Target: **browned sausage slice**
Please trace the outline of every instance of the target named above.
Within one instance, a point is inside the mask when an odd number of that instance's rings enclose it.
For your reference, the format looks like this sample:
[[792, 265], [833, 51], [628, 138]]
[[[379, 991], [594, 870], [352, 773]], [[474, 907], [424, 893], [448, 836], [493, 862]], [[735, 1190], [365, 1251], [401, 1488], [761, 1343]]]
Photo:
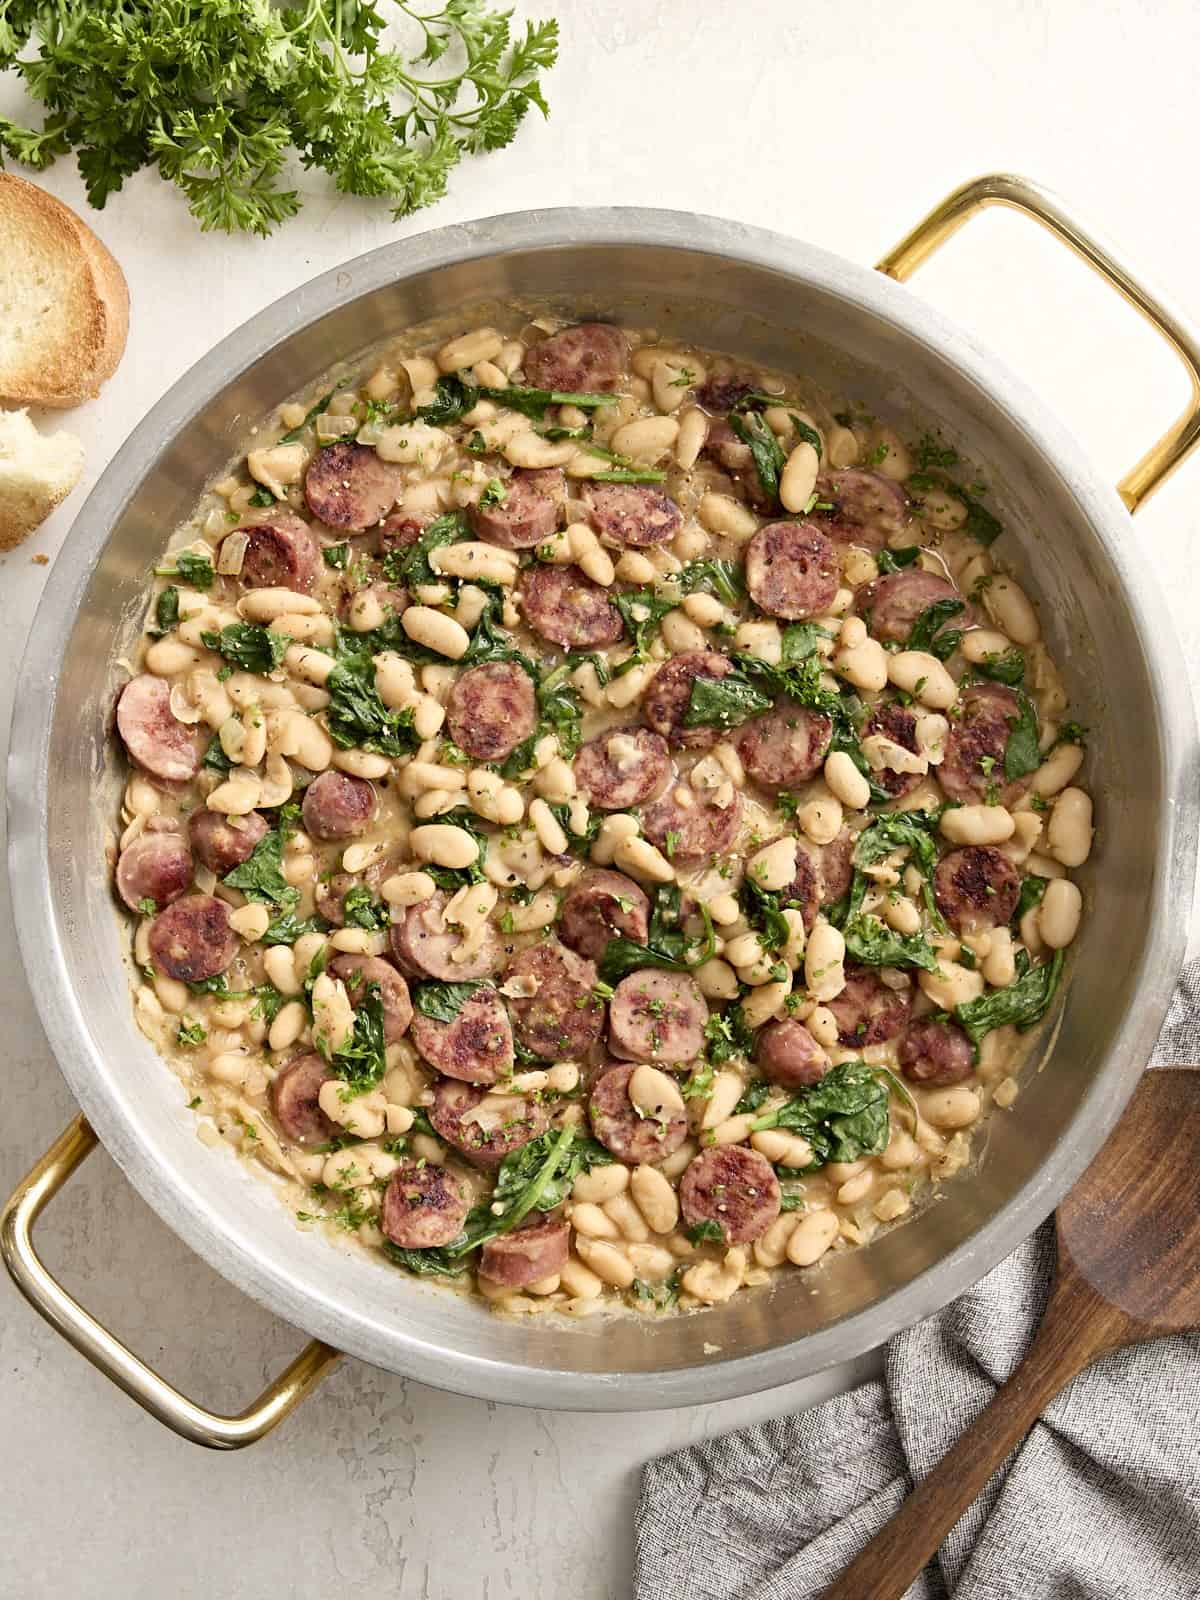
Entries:
[[140, 911], [144, 901], [152, 901], [156, 909], [167, 905], [181, 896], [191, 884], [194, 869], [191, 851], [180, 833], [169, 831], [143, 832], [120, 852], [115, 877], [118, 894], [132, 911]]
[[532, 980], [536, 987], [532, 994], [509, 1000], [516, 1034], [524, 1046], [543, 1059], [580, 1059], [600, 1037], [604, 1023], [604, 1005], [592, 995], [596, 980], [595, 965], [554, 940], [546, 940], [525, 949], [510, 961], [505, 973], [506, 985], [514, 980]]
[[1028, 788], [1028, 780], [1004, 781], [1004, 759], [1008, 738], [1021, 711], [1014, 691], [1000, 684], [975, 684], [963, 690], [951, 721], [944, 759], [936, 774], [948, 796], [967, 804], [981, 802], [996, 803], [1010, 808]]
[[780, 908], [798, 909], [802, 914], [806, 931], [810, 932], [815, 923], [819, 907], [822, 902], [818, 847], [812, 846], [797, 838], [795, 875], [790, 885], [780, 892]]
[[[907, 643], [917, 618], [932, 605], [943, 600], [963, 600], [961, 593], [945, 579], [915, 566], [887, 574], [859, 587], [856, 593], [856, 609], [867, 623], [870, 633], [878, 640]], [[964, 612], [956, 615], [954, 626], [960, 626], [966, 608], [964, 600]]]
[[583, 489], [583, 498], [589, 509], [593, 526], [602, 537], [618, 544], [634, 548], [643, 548], [668, 542], [678, 531], [682, 523], [682, 514], [677, 503], [662, 491], [646, 485], [589, 483]]
[[494, 1282], [515, 1287], [527, 1285], [557, 1275], [568, 1259], [569, 1227], [566, 1222], [549, 1219], [490, 1241], [482, 1247], [478, 1270], [480, 1275]]
[[380, 1214], [380, 1230], [394, 1243], [406, 1249], [421, 1249], [448, 1245], [460, 1235], [469, 1207], [465, 1187], [453, 1174], [438, 1166], [405, 1161], [394, 1170], [384, 1194]]
[[505, 483], [505, 498], [498, 503], [485, 506], [477, 504], [470, 509], [470, 519], [475, 532], [483, 539], [500, 547], [515, 550], [531, 549], [550, 538], [558, 524], [559, 510], [564, 498], [564, 476], [559, 468], [531, 470], [516, 470]]
[[514, 1062], [513, 1036], [507, 1010], [497, 991], [491, 987], [480, 987], [465, 1000], [453, 1021], [445, 1022], [426, 1016], [418, 1007], [412, 1020], [412, 1040], [421, 1055], [445, 1076], [469, 1083], [490, 1084], [512, 1073]]
[[668, 745], [661, 735], [643, 728], [630, 727], [613, 729], [583, 745], [574, 759], [574, 773], [579, 790], [589, 804], [603, 810], [622, 810], [643, 804], [661, 791], [670, 777], [671, 765]]
[[802, 1022], [790, 1018], [784, 1018], [770, 1023], [759, 1032], [756, 1039], [755, 1060], [767, 1078], [772, 1082], [786, 1088], [793, 1089], [810, 1086], [820, 1081], [830, 1067], [829, 1057]]
[[191, 894], [177, 900], [155, 918], [149, 931], [149, 947], [155, 964], [170, 977], [186, 982], [202, 982], [224, 971], [232, 961], [238, 949], [238, 937], [229, 924], [229, 906], [223, 901], [207, 894]]
[[853, 874], [853, 854], [857, 838], [848, 828], [843, 828], [837, 837], [828, 845], [816, 847], [821, 905], [830, 904], [841, 900], [850, 888]]
[[908, 497], [899, 483], [870, 471], [851, 468], [824, 474], [818, 479], [817, 490], [823, 504], [832, 503], [834, 510], [822, 514], [822, 525], [832, 539], [880, 549], [894, 536], [903, 532], [910, 519]]
[[812, 523], [780, 521], [766, 524], [754, 534], [745, 550], [745, 572], [748, 591], [760, 609], [772, 616], [791, 621], [814, 618], [826, 612], [838, 590], [842, 570], [832, 541]]
[[312, 459], [305, 474], [304, 493], [309, 508], [322, 523], [348, 532], [361, 533], [376, 525], [393, 508], [403, 483], [402, 468], [383, 460], [373, 448], [348, 441], [339, 441], [320, 449]]
[[861, 1049], [896, 1037], [908, 1021], [912, 1006], [912, 992], [910, 988], [894, 990], [886, 986], [873, 968], [847, 962], [845, 987], [839, 995], [826, 1003], [838, 1022], [840, 1044]]
[[720, 729], [710, 726], [684, 727], [684, 718], [689, 707], [692, 684], [697, 677], [720, 680], [733, 670], [733, 665], [727, 656], [715, 651], [689, 651], [673, 657], [658, 670], [643, 696], [643, 715], [651, 728], [668, 740], [671, 745], [692, 748], [710, 748], [723, 736]]
[[686, 862], [722, 854], [730, 848], [737, 834], [741, 816], [741, 794], [735, 790], [730, 798], [720, 790], [699, 790], [680, 782], [675, 784], [642, 811], [642, 826], [645, 836], [673, 861]]
[[791, 789], [815, 777], [822, 767], [832, 738], [832, 721], [824, 714], [785, 700], [769, 711], [742, 723], [734, 736], [734, 742], [748, 774], [761, 786], [770, 790]]
[[257, 811], [238, 817], [227, 816], [200, 806], [189, 816], [188, 829], [192, 847], [203, 864], [221, 877], [246, 861], [270, 829], [266, 820]]
[[386, 1043], [394, 1043], [406, 1033], [413, 1020], [413, 1009], [406, 981], [389, 962], [380, 958], [346, 953], [338, 956], [329, 965], [330, 974], [343, 981], [352, 1007], [357, 1008], [368, 984], [379, 985], [384, 1020], [384, 1034]]
[[533, 683], [528, 673], [514, 662], [485, 662], [462, 672], [453, 685], [447, 704], [447, 727], [456, 745], [475, 759], [486, 762], [501, 761], [534, 732], [537, 722], [537, 707]]
[[614, 644], [623, 634], [623, 622], [606, 589], [592, 580], [578, 566], [538, 564], [526, 570], [522, 578], [520, 593], [525, 617], [533, 630], [551, 642], [570, 649], [595, 649]]
[[247, 543], [238, 575], [245, 588], [278, 587], [306, 594], [311, 592], [322, 565], [320, 547], [306, 522], [283, 508], [261, 521], [243, 524], [234, 532], [246, 535]]
[[1008, 923], [1014, 914], [1020, 896], [1021, 878], [1014, 864], [1000, 850], [990, 847], [969, 846], [948, 852], [938, 863], [934, 877], [936, 902], [945, 919], [960, 933], [973, 934]]
[[169, 684], [164, 679], [148, 674], [141, 674], [130, 680], [121, 692], [116, 715], [118, 731], [132, 760], [153, 777], [165, 783], [184, 783], [194, 777], [200, 765], [201, 749], [195, 730], [177, 719], [171, 709]]
[[368, 781], [330, 768], [317, 776], [305, 789], [301, 808], [304, 825], [307, 832], [321, 841], [336, 841], [356, 836], [364, 831], [374, 816], [376, 805], [375, 791]]
[[685, 1223], [691, 1228], [707, 1222], [719, 1225], [728, 1244], [748, 1243], [761, 1237], [780, 1214], [782, 1197], [779, 1182], [771, 1165], [759, 1152], [732, 1145], [703, 1150], [689, 1165], [680, 1184], [680, 1206]]
[[377, 549], [380, 556], [409, 548], [418, 541], [428, 525], [430, 519], [411, 515], [403, 512], [398, 512], [386, 516], [376, 531]]
[[628, 341], [620, 329], [608, 323], [587, 322], [568, 327], [533, 346], [524, 357], [524, 375], [530, 385], [561, 392], [606, 393], [616, 388], [628, 364], [629, 354]]
[[687, 1137], [688, 1125], [684, 1113], [672, 1113], [662, 1118], [641, 1115], [630, 1100], [628, 1086], [636, 1066], [632, 1063], [615, 1064], [602, 1073], [594, 1085], [588, 1107], [591, 1125], [596, 1138], [621, 1161], [629, 1165], [654, 1164], [664, 1160], [681, 1146]]
[[566, 945], [589, 960], [599, 961], [612, 938], [623, 937], [637, 943], [644, 943], [648, 933], [649, 903], [646, 895], [638, 885], [620, 873], [603, 870], [593, 870], [585, 873], [564, 900], [560, 913], [560, 937]]
[[462, 945], [462, 931], [446, 926], [444, 914], [450, 895], [439, 890], [429, 901], [409, 908], [401, 921], [391, 924], [390, 937], [393, 956], [402, 967], [412, 975], [429, 977], [443, 981], [474, 981], [490, 976], [499, 964], [501, 952], [493, 924], [485, 924], [481, 944], [466, 960], [456, 961], [452, 958]]
[[341, 1130], [319, 1107], [319, 1093], [324, 1083], [334, 1078], [332, 1070], [322, 1057], [313, 1052], [295, 1058], [283, 1067], [271, 1084], [270, 1095], [273, 1111], [282, 1131], [287, 1139], [302, 1146], [326, 1144]]
[[[919, 753], [916, 732], [917, 716], [915, 711], [895, 701], [878, 703], [863, 728], [863, 737], [880, 734], [913, 754]], [[900, 798], [912, 792], [924, 781], [922, 773], [902, 772], [886, 766], [871, 773], [873, 781], [895, 798]]]
[[905, 1076], [914, 1082], [939, 1087], [957, 1084], [970, 1076], [974, 1068], [972, 1047], [965, 1033], [956, 1025], [937, 1021], [927, 1017], [910, 1024], [898, 1048], [898, 1058]]
[[707, 412], [725, 414], [752, 392], [756, 386], [751, 382], [729, 376], [709, 378], [692, 392], [697, 404]]
[[706, 1002], [694, 980], [689, 975], [652, 968], [630, 974], [618, 983], [610, 1002], [609, 1036], [612, 1053], [628, 1060], [659, 1063], [685, 1063], [700, 1055], [703, 1049], [708, 1012]]
[[479, 1106], [489, 1092], [485, 1087], [442, 1078], [435, 1087], [433, 1104], [429, 1110], [430, 1121], [437, 1133], [462, 1153], [471, 1164], [483, 1170], [494, 1170], [507, 1155], [545, 1132], [549, 1124], [548, 1112], [540, 1101], [518, 1096], [504, 1096], [496, 1110]]

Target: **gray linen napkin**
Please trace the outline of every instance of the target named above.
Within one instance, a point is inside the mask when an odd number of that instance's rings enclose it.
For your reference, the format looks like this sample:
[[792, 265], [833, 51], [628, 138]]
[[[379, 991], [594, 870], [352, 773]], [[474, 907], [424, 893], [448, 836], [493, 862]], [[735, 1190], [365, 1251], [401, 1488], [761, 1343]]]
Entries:
[[[1023, 1356], [1044, 1309], [1054, 1263], [1053, 1222], [1048, 1222], [977, 1286], [934, 1317], [890, 1341], [883, 1378], [810, 1410], [678, 1452], [646, 1466], [637, 1512], [636, 1600], [801, 1600], [820, 1595], [983, 1409]], [[1069, 1385], [941, 1547], [937, 1559], [907, 1593], [911, 1600], [1197, 1600], [1200, 1595], [1200, 1339], [1179, 1337], [1110, 1355]], [[1156, 1065], [1200, 1059], [1200, 961], [1185, 968], [1154, 1055]]]

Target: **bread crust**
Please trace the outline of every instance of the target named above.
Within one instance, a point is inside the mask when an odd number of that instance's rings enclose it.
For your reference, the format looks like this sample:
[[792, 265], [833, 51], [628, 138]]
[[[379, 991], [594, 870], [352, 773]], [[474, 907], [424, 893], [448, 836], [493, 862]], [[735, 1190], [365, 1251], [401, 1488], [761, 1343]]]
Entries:
[[[115, 258], [72, 209], [36, 185], [14, 175], [0, 171], [0, 283], [17, 316], [29, 318], [28, 335], [19, 349], [8, 348], [0, 334], [0, 397], [9, 402], [66, 408], [96, 397], [123, 357], [128, 330], [129, 296], [125, 276]], [[52, 311], [37, 303], [45, 298], [33, 275], [39, 265], [55, 287], [56, 308]]]

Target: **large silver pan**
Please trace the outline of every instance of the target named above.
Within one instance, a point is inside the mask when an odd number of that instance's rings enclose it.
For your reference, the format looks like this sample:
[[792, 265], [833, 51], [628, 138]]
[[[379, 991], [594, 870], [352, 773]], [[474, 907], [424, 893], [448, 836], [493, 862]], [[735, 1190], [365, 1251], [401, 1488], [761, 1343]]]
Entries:
[[[874, 272], [787, 238], [705, 217], [637, 209], [536, 211], [441, 230], [370, 253], [279, 301], [221, 344], [170, 391], [131, 436], [90, 496], [58, 559], [35, 623], [17, 694], [9, 780], [12, 882], [23, 957], [49, 1040], [84, 1112], [10, 1201], [3, 1228], [6, 1258], [23, 1291], [86, 1355], [170, 1426], [199, 1442], [227, 1448], [251, 1441], [280, 1419], [339, 1351], [433, 1385], [498, 1400], [574, 1409], [642, 1409], [710, 1401], [766, 1389], [867, 1350], [960, 1294], [1043, 1220], [1097, 1151], [1132, 1091], [1159, 1028], [1182, 957], [1196, 843], [1196, 735], [1182, 657], [1147, 563], [1132, 537], [1129, 514], [1198, 441], [1200, 355], [1195, 337], [1045, 195], [1013, 178], [986, 178], [950, 197]], [[1074, 957], [1065, 1009], [1041, 1070], [1030, 1073], [1016, 1112], [992, 1120], [978, 1172], [909, 1225], [856, 1252], [695, 1317], [557, 1326], [499, 1321], [480, 1305], [416, 1284], [387, 1266], [299, 1232], [268, 1186], [198, 1142], [178, 1084], [134, 1026], [122, 938], [104, 865], [104, 837], [118, 806], [121, 767], [107, 739], [116, 643], [137, 631], [149, 566], [205, 479], [227, 460], [245, 424], [340, 360], [410, 326], [484, 300], [547, 299], [574, 313], [605, 313], [837, 382], [853, 371], [853, 392], [887, 412], [939, 423], [1003, 486], [999, 510], [1023, 534], [1002, 547], [1042, 602], [1045, 626], [1083, 720], [1098, 730], [1099, 845], [1084, 879], [1091, 914]], [[1184, 359], [1194, 388], [1192, 408], [1115, 491], [1099, 479], [1059, 421], [995, 358], [896, 282], [982, 204], [1012, 204], [1047, 225], [1141, 309]], [[177, 1394], [93, 1321], [44, 1271], [30, 1242], [33, 1219], [98, 1137], [160, 1216], [229, 1280], [319, 1341], [240, 1418], [216, 1418]]]

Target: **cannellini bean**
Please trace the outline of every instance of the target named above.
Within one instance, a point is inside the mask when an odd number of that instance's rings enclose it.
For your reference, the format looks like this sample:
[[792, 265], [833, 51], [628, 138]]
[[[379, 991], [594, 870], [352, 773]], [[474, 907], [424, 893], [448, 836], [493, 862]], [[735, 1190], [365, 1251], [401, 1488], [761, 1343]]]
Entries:
[[980, 969], [987, 983], [998, 988], [1007, 987], [1015, 978], [1015, 959], [1011, 932], [1006, 926], [992, 930], [991, 942], [987, 954], [981, 963]]
[[841, 932], [823, 919], [819, 919], [808, 937], [805, 959], [805, 985], [810, 996], [819, 1002], [835, 998], [845, 987], [844, 961], [845, 957], [845, 942]]
[[711, 1304], [720, 1303], [730, 1298], [741, 1286], [745, 1278], [747, 1263], [746, 1253], [739, 1246], [727, 1252], [721, 1264], [710, 1260], [699, 1262], [684, 1273], [682, 1283], [684, 1290], [698, 1299]]
[[684, 411], [679, 420], [679, 430], [675, 445], [675, 458], [677, 465], [685, 471], [689, 471], [694, 465], [706, 440], [709, 426], [707, 417], [700, 409], [692, 407]]
[[870, 800], [870, 786], [868, 780], [860, 773], [849, 754], [838, 750], [827, 757], [824, 766], [825, 781], [833, 794], [848, 810], [855, 811], [865, 809]]
[[796, 1266], [812, 1266], [829, 1250], [838, 1234], [839, 1224], [836, 1214], [828, 1208], [822, 1208], [803, 1214], [788, 1238], [786, 1251], [787, 1259]]
[[270, 923], [270, 914], [266, 906], [255, 903], [248, 903], [231, 913], [229, 919], [230, 925], [245, 942], [253, 942], [261, 939]]
[[587, 1267], [606, 1283], [617, 1288], [628, 1288], [634, 1277], [634, 1269], [627, 1257], [611, 1243], [605, 1240], [577, 1237], [575, 1243], [577, 1252]]
[[889, 657], [879, 642], [869, 638], [851, 648], [843, 648], [836, 653], [833, 659], [834, 669], [856, 687], [873, 692], [880, 692], [888, 682], [889, 662], [896, 660], [895, 656]]
[[467, 652], [470, 641], [466, 628], [441, 612], [426, 606], [418, 605], [407, 608], [402, 615], [401, 622], [408, 637], [441, 655], [457, 660]]
[[782, 658], [782, 636], [778, 625], [773, 622], [747, 622], [739, 625], [736, 631], [734, 643], [738, 651], [755, 656], [769, 664], [778, 665]]
[[788, 929], [788, 936], [781, 953], [784, 963], [793, 971], [799, 968], [804, 958], [807, 936], [803, 913], [793, 908], [785, 908], [782, 915]]
[[487, 581], [508, 587], [515, 584], [519, 566], [517, 553], [482, 542], [464, 541], [435, 549], [430, 555], [430, 565], [435, 572], [464, 580]]
[[576, 1178], [572, 1190], [572, 1198], [578, 1202], [591, 1202], [599, 1206], [627, 1188], [630, 1182], [629, 1168], [618, 1162], [596, 1167], [591, 1171]]
[[261, 799], [261, 781], [253, 771], [242, 767], [235, 767], [225, 781], [217, 786], [209, 795], [206, 802], [207, 808], [228, 815], [241, 816], [255, 810]]
[[1084, 750], [1079, 744], [1065, 743], [1057, 746], [1032, 776], [1031, 787], [1034, 793], [1044, 798], [1049, 798], [1060, 793], [1077, 774], [1084, 760]]
[[561, 466], [569, 462], [577, 452], [577, 447], [571, 439], [555, 442], [545, 438], [528, 426], [524, 430], [513, 434], [503, 445], [502, 452], [508, 461], [519, 468], [537, 470]]
[[313, 597], [284, 588], [259, 588], [249, 591], [238, 603], [237, 609], [241, 616], [252, 622], [269, 623], [289, 613], [297, 615], [316, 615], [321, 613], [321, 603]]
[[672, 416], [637, 418], [617, 428], [611, 438], [611, 447], [617, 453], [645, 465], [653, 466], [671, 452], [679, 434], [679, 422]]
[[652, 1231], [661, 1234], [671, 1233], [678, 1223], [679, 1207], [677, 1194], [668, 1179], [659, 1171], [649, 1165], [641, 1165], [634, 1170], [630, 1183], [634, 1200], [645, 1222]]
[[797, 847], [795, 838], [786, 836], [756, 851], [750, 858], [747, 867], [748, 874], [760, 888], [772, 892], [776, 892], [790, 885], [796, 876], [796, 855]]
[[835, 1014], [823, 1006], [816, 1006], [806, 1019], [806, 1025], [819, 1044], [828, 1049], [834, 1048], [838, 1044], [839, 1028]]
[[840, 832], [843, 824], [843, 810], [840, 802], [832, 795], [827, 798], [813, 800], [801, 807], [797, 814], [797, 820], [806, 836], [817, 845], [831, 844]]
[[893, 899], [888, 898], [883, 908], [883, 918], [888, 925], [903, 935], [910, 936], [917, 934], [921, 927], [921, 917], [917, 908], [910, 900], [902, 898]]
[[312, 990], [313, 1023], [314, 1037], [323, 1040], [330, 1054], [337, 1054], [349, 1041], [354, 1031], [354, 1015], [343, 981], [331, 978], [327, 973], [321, 973], [315, 980]]
[[650, 841], [635, 835], [619, 840], [615, 847], [613, 858], [617, 865], [635, 877], [654, 883], [666, 883], [675, 881], [675, 869], [667, 859]]
[[758, 521], [746, 507], [730, 496], [709, 491], [702, 495], [697, 508], [697, 515], [701, 524], [708, 532], [742, 542], [747, 541], [757, 529]]
[[[622, 1237], [627, 1241], [644, 1245], [649, 1239], [649, 1231], [639, 1209], [627, 1193], [622, 1192], [605, 1203], [603, 1210], [616, 1225]], [[667, 1271], [672, 1263], [668, 1262]]]
[[660, 626], [661, 637], [672, 654], [681, 654], [689, 651], [700, 650], [706, 646], [702, 630], [684, 614], [681, 609], [667, 613], [662, 619]]
[[757, 1263], [763, 1267], [772, 1268], [779, 1267], [786, 1258], [787, 1243], [800, 1220], [800, 1212], [783, 1212], [754, 1244], [754, 1256]]
[[290, 1001], [282, 1006], [271, 1025], [268, 1034], [268, 1043], [271, 1050], [276, 1051], [283, 1050], [295, 1043], [307, 1025], [308, 1015], [306, 1007], [300, 1001]]
[[965, 659], [974, 664], [982, 663], [992, 656], [1003, 656], [1011, 647], [1011, 641], [1006, 635], [995, 630], [984, 628], [976, 628], [965, 633], [959, 648]]
[[922, 704], [936, 710], [944, 710], [953, 705], [958, 693], [957, 684], [945, 666], [929, 652], [908, 650], [893, 653], [887, 657], [887, 672], [891, 682], [904, 691], [911, 694]]
[[[442, 430], [420, 421], [412, 421], [383, 429], [377, 437], [375, 447], [378, 455], [384, 461], [423, 468], [427, 472], [432, 472], [452, 443], [450, 436]], [[406, 493], [406, 509], [409, 509], [409, 497]]]
[[418, 860], [431, 862], [439, 866], [461, 870], [473, 864], [479, 854], [477, 841], [465, 829], [446, 824], [433, 824], [415, 828], [410, 837], [410, 846]]
[[630, 1077], [627, 1091], [630, 1102], [642, 1117], [662, 1119], [670, 1115], [683, 1112], [685, 1105], [682, 1095], [674, 1079], [659, 1069], [649, 1065], [643, 1064], [636, 1067]]
[[551, 926], [556, 919], [558, 906], [558, 897], [550, 890], [541, 890], [526, 906], [512, 905], [507, 912], [506, 927], [510, 927], [513, 933], [533, 932]]
[[683, 600], [682, 607], [686, 614], [697, 624], [706, 628], [714, 626], [724, 620], [725, 608], [715, 596], [701, 592], [689, 595]]
[[988, 614], [1001, 630], [1019, 645], [1032, 645], [1040, 637], [1040, 628], [1034, 607], [1021, 587], [1011, 578], [1003, 574], [996, 574], [983, 592], [983, 605]]
[[744, 1079], [740, 1073], [727, 1069], [716, 1074], [700, 1123], [701, 1129], [707, 1131], [717, 1127], [731, 1116], [746, 1087]]
[[1082, 896], [1078, 887], [1067, 878], [1053, 880], [1047, 885], [1038, 912], [1038, 925], [1042, 939], [1047, 947], [1053, 950], [1065, 948], [1073, 941], [1078, 930], [1082, 911]]
[[334, 750], [332, 757], [332, 766], [353, 776], [373, 781], [385, 778], [391, 770], [392, 763], [390, 758], [374, 752], [358, 749]]
[[946, 838], [957, 845], [993, 845], [1003, 843], [1013, 836], [1015, 824], [1013, 816], [1003, 806], [975, 804], [956, 807], [946, 811], [941, 818], [939, 828]]
[[505, 826], [510, 826], [520, 821], [524, 815], [524, 802], [519, 789], [504, 783], [498, 774], [482, 769], [474, 769], [467, 776], [467, 790], [471, 806], [481, 816]]
[[292, 644], [284, 654], [284, 663], [289, 671], [306, 682], [321, 686], [326, 683], [336, 664], [333, 656], [324, 651], [303, 644]]
[[529, 819], [544, 850], [551, 855], [561, 855], [566, 853], [568, 848], [568, 840], [565, 832], [554, 816], [545, 800], [538, 797], [531, 802], [528, 809]]
[[1046, 831], [1048, 849], [1051, 856], [1065, 867], [1074, 868], [1083, 864], [1090, 854], [1093, 834], [1092, 818], [1093, 812], [1092, 801], [1084, 790], [1074, 787], [1068, 787], [1060, 792], [1051, 813]]
[[792, 980], [790, 974], [786, 979], [769, 981], [757, 986], [742, 1001], [742, 1012], [747, 1027], [757, 1029], [773, 1018], [781, 1014], [792, 989]]
[[589, 1239], [614, 1240], [621, 1238], [621, 1231], [615, 1222], [599, 1204], [590, 1202], [575, 1203], [571, 1210], [570, 1221], [577, 1234]]
[[826, 434], [826, 456], [831, 467], [842, 468], [853, 466], [859, 457], [859, 444], [856, 436], [850, 429], [835, 423]]
[[639, 825], [636, 819], [627, 813], [616, 813], [604, 818], [590, 852], [590, 860], [601, 866], [611, 865], [615, 859], [617, 848], [638, 835]]
[[382, 897], [391, 907], [404, 908], [423, 903], [436, 893], [436, 884], [433, 878], [424, 872], [417, 871], [394, 875], [386, 879], [381, 886]]
[[984, 983], [982, 974], [977, 971], [972, 971], [951, 960], [940, 958], [936, 972], [921, 972], [917, 980], [923, 992], [937, 1007], [952, 1012], [955, 1006], [976, 999], [983, 993]]
[[927, 1121], [939, 1129], [955, 1130], [968, 1126], [979, 1118], [982, 1103], [977, 1092], [969, 1087], [960, 1085], [939, 1090], [928, 1091], [922, 1095], [921, 1100], [923, 1113]]
[[848, 648], [854, 648], [865, 642], [868, 637], [868, 632], [865, 621], [857, 615], [846, 617], [839, 630], [838, 639], [840, 644]]
[[816, 449], [808, 441], [802, 440], [792, 449], [780, 478], [779, 497], [786, 510], [803, 513], [814, 491], [820, 463]]
[[732, 966], [721, 958], [713, 957], [694, 971], [692, 975], [701, 991], [707, 998], [720, 999], [731, 999], [737, 997], [739, 986], [737, 974]]
[[770, 1129], [752, 1133], [750, 1141], [752, 1147], [774, 1164], [790, 1168], [802, 1169], [808, 1167], [813, 1159], [813, 1151], [807, 1140], [798, 1135], [779, 1129]]
[[484, 327], [455, 337], [440, 348], [436, 358], [438, 367], [443, 374], [456, 373], [482, 362], [494, 360], [502, 351], [504, 344], [502, 337], [495, 330]]
[[885, 1192], [876, 1202], [872, 1209], [875, 1217], [882, 1222], [893, 1221], [906, 1214], [911, 1208], [911, 1202], [908, 1196], [902, 1189], [893, 1187]]

